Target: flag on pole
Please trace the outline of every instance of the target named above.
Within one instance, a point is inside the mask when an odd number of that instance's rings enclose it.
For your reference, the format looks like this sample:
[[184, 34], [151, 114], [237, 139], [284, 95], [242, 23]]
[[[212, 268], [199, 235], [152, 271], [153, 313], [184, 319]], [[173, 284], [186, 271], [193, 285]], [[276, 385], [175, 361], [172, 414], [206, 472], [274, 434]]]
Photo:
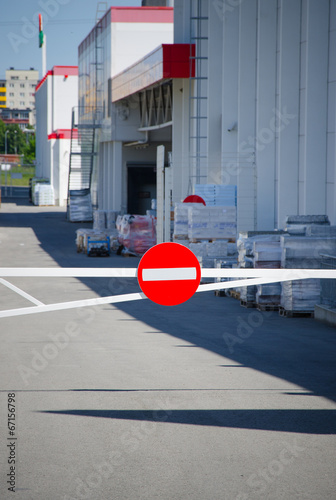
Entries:
[[39, 14], [39, 48], [42, 48], [44, 39], [43, 28], [42, 18], [42, 14]]

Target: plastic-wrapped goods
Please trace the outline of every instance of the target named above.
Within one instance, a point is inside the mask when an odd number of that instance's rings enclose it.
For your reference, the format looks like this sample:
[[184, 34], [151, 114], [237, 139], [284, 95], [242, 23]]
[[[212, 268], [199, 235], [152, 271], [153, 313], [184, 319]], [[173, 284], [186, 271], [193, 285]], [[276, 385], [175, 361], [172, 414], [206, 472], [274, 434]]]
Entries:
[[281, 297], [281, 283], [275, 283], [273, 284], [269, 284], [257, 285], [256, 299], [256, 303], [260, 305], [279, 305]]
[[304, 237], [282, 236], [280, 242], [282, 252], [281, 259], [281, 267], [286, 268], [320, 268], [321, 264], [322, 254], [336, 255], [336, 238], [320, 237]]
[[336, 226], [321, 225], [313, 224], [309, 226], [308, 225], [306, 232], [306, 236], [321, 237], [336, 237]]
[[93, 229], [96, 230], [104, 230], [106, 227], [106, 220], [105, 211], [101, 210], [94, 210], [93, 213]]
[[109, 229], [115, 229], [116, 225], [116, 220], [118, 216], [119, 212], [117, 211], [109, 210], [105, 212], [106, 216], [106, 228]]
[[193, 206], [197, 206], [200, 204], [190, 203], [175, 203], [174, 214], [174, 238], [181, 238], [186, 239], [188, 236], [188, 209]]
[[328, 216], [324, 215], [292, 215], [286, 217], [285, 228], [288, 234], [293, 235], [306, 235], [309, 228], [312, 224], [319, 225], [330, 225], [329, 221]]
[[228, 244], [226, 241], [222, 241], [218, 240], [219, 241], [214, 241], [210, 243], [210, 242], [206, 244], [206, 255], [209, 257], [218, 259], [219, 258], [227, 257], [228, 253]]
[[256, 297], [257, 287], [254, 285], [249, 285], [251, 286], [246, 286], [238, 287], [237, 290], [240, 294], [240, 300], [249, 303], [253, 303], [256, 301]]
[[118, 217], [117, 226], [119, 232], [118, 237], [119, 243], [125, 247], [125, 253], [129, 253], [137, 255], [142, 255], [150, 248], [156, 244], [156, 233], [155, 218], [150, 216], [134, 215], [124, 215], [120, 221]]
[[303, 280], [286, 281], [281, 284], [281, 305], [285, 310], [292, 311], [298, 311], [305, 312], [314, 311], [314, 306], [320, 302], [320, 279], [305, 279]]
[[236, 238], [237, 229], [236, 216], [237, 218], [236, 207], [209, 207], [198, 204], [198, 206], [190, 207], [188, 213], [188, 235], [189, 239], [223, 239]]
[[190, 242], [188, 246], [191, 251], [197, 256], [195, 257], [202, 257], [203, 259], [207, 257], [207, 247], [205, 242], [200, 242], [194, 243]]
[[69, 196], [70, 200], [68, 208], [68, 219], [72, 222], [85, 222], [92, 221], [92, 206], [91, 197], [89, 189], [84, 189], [80, 190], [70, 190]]
[[33, 198], [34, 200], [34, 204], [38, 206], [52, 206], [55, 204], [54, 195], [54, 191], [53, 187], [49, 184], [43, 183], [36, 183], [34, 187], [34, 194]]
[[206, 184], [195, 184], [195, 194], [201, 197], [205, 202], [207, 206], [237, 206], [237, 185], [232, 185]]
[[280, 241], [260, 241], [256, 240], [253, 244], [254, 268], [279, 268], [281, 264], [281, 254]]

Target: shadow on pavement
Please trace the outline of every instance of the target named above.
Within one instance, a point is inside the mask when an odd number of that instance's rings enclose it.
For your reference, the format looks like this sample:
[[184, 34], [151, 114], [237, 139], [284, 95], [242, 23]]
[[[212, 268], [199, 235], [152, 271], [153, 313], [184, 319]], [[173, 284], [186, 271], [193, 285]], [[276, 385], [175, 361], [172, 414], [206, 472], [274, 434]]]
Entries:
[[[188, 302], [174, 307], [159, 306], [147, 300], [119, 304], [115, 306], [137, 320], [141, 321], [158, 331], [146, 333], [150, 335], [157, 335], [163, 332], [198, 347], [223, 356], [223, 378], [227, 367], [227, 359], [231, 359], [237, 364], [263, 372], [303, 388], [315, 395], [323, 396], [336, 401], [336, 388], [335, 365], [336, 352], [335, 329], [311, 319], [294, 318], [290, 319], [281, 317], [275, 312], [260, 312], [254, 309], [243, 309], [235, 299], [216, 297], [210, 291], [196, 294]], [[82, 254], [77, 254], [75, 244], [75, 230], [80, 227], [92, 227], [92, 224], [70, 223], [66, 221], [65, 212], [45, 211], [40, 207], [39, 211], [20, 211], [1, 214], [0, 224], [4, 227], [32, 227], [43, 249], [62, 267], [137, 267], [139, 258], [125, 258], [114, 255], [107, 258], [90, 258]], [[140, 290], [135, 279], [81, 279], [84, 283], [101, 296], [134, 292]], [[291, 416], [306, 419], [312, 415], [312, 428], [316, 428], [320, 417], [320, 433], [325, 420], [328, 429], [331, 428], [326, 415], [335, 415], [331, 413], [292, 411], [285, 413], [278, 413], [281, 417], [276, 425], [281, 428], [281, 418], [285, 419], [284, 425], [290, 428]], [[175, 413], [177, 420], [179, 415], [193, 419], [192, 415], [203, 415], [203, 413]], [[230, 413], [223, 412], [220, 418], [224, 422], [233, 420]], [[252, 415], [267, 415], [276, 417], [277, 413], [252, 413]], [[214, 361], [218, 367], [221, 363], [219, 359]], [[235, 413], [242, 416], [244, 421], [247, 414]], [[259, 421], [266, 420], [258, 416]], [[102, 308], [109, 310], [110, 306]]]
[[180, 410], [169, 409], [165, 410], [75, 410], [43, 411], [39, 413], [81, 416], [88, 417], [106, 418], [118, 420], [131, 420], [135, 421], [164, 422], [172, 424], [179, 424], [233, 428], [299, 433], [328, 435], [336, 433], [336, 410], [230, 410]]

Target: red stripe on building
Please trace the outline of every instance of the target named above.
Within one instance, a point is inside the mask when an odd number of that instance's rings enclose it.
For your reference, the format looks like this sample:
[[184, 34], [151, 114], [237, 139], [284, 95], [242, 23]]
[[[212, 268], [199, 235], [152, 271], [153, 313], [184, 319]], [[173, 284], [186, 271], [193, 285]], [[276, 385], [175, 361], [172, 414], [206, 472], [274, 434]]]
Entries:
[[111, 22], [115, 23], [119, 22], [120, 23], [173, 23], [174, 17], [174, 12], [172, 7], [111, 7]]
[[36, 93], [46, 80], [48, 76], [52, 75], [59, 76], [78, 76], [78, 66], [54, 66], [52, 70], [49, 70], [37, 85], [36, 86], [35, 91]]
[[78, 130], [76, 129], [58, 129], [49, 134], [48, 136], [48, 140], [55, 139], [71, 139], [71, 133], [73, 138], [77, 138], [78, 136]]

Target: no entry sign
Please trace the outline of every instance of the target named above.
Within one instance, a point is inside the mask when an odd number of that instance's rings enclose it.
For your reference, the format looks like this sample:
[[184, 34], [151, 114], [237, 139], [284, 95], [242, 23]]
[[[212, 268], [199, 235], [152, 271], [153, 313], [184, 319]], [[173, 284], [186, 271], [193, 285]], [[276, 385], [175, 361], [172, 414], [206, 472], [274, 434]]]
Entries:
[[180, 304], [190, 299], [197, 289], [200, 283], [201, 275], [201, 270], [198, 260], [191, 250], [181, 244], [175, 243], [162, 243], [153, 247], [146, 252], [139, 263], [137, 275], [139, 284], [146, 297], [160, 305], [171, 306]]

